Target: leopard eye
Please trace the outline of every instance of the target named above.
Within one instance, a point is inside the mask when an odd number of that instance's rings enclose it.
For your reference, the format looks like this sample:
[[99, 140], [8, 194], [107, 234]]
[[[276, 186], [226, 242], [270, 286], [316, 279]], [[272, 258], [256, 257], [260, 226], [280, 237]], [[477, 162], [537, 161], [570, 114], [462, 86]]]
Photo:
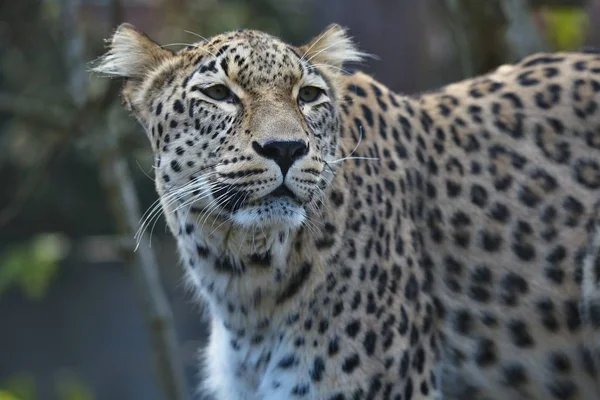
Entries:
[[218, 84], [202, 89], [202, 93], [214, 100], [219, 101], [224, 101], [229, 99], [233, 97], [233, 94], [230, 89], [226, 86], [222, 84]]
[[314, 102], [319, 99], [324, 92], [322, 89], [312, 86], [305, 86], [300, 89], [298, 95], [299, 100], [305, 103], [309, 103]]

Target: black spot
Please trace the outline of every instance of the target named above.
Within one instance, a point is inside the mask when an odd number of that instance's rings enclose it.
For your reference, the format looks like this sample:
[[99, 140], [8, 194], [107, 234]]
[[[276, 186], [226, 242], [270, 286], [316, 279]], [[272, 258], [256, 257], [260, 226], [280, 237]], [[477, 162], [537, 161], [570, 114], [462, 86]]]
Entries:
[[506, 305], [516, 305], [518, 301], [519, 296], [527, 293], [529, 289], [528, 282], [524, 278], [517, 274], [513, 272], [508, 272], [502, 279], [500, 283], [501, 289], [502, 287], [501, 297], [503, 301]]
[[399, 375], [401, 379], [405, 379], [407, 376], [410, 363], [410, 356], [408, 350], [404, 350], [403, 355], [400, 361], [399, 366]]
[[344, 308], [343, 304], [340, 300], [340, 302], [336, 302], [333, 307], [333, 314], [332, 312], [333, 317], [335, 317], [339, 316], [342, 312]]
[[596, 329], [600, 328], [600, 305], [597, 300], [589, 300], [586, 306], [586, 310], [585, 314], [587, 319], [594, 328]]
[[483, 312], [481, 317], [481, 321], [485, 326], [492, 327], [496, 327], [498, 324], [498, 319], [492, 314], [488, 312]]
[[577, 160], [574, 171], [576, 180], [584, 186], [589, 189], [596, 189], [600, 188], [600, 166], [597, 161], [593, 160], [583, 160], [579, 159], [581, 160]]
[[350, 356], [344, 359], [343, 363], [342, 364], [342, 369], [344, 373], [350, 374], [358, 367], [360, 363], [360, 359], [358, 354], [356, 353], [355, 353]]
[[524, 385], [528, 382], [528, 378], [527, 373], [525, 369], [521, 364], [515, 362], [504, 365], [502, 368], [503, 377], [504, 377], [503, 383], [512, 387], [519, 387]]
[[568, 329], [572, 332], [578, 330], [581, 325], [581, 321], [579, 307], [578, 302], [574, 300], [567, 300], [564, 304], [564, 311], [566, 319]]
[[488, 302], [491, 297], [491, 293], [490, 292], [487, 288], [480, 286], [470, 286], [467, 292], [468, 296], [474, 300], [478, 302], [484, 303]]
[[312, 320], [313, 319], [309, 318], [305, 320], [304, 324], [304, 328], [306, 331], [310, 331], [312, 328]]
[[476, 184], [474, 184], [471, 188], [471, 199], [472, 203], [478, 206], [483, 208], [486, 205], [488, 196], [487, 192], [483, 186]]
[[589, 348], [584, 345], [580, 345], [579, 351], [582, 365], [586, 373], [587, 373], [592, 377], [596, 378], [597, 372], [596, 363]]
[[353, 84], [349, 84], [347, 88], [348, 91], [352, 92], [361, 97], [366, 97], [367, 95], [366, 91], [362, 88], [359, 86]]
[[197, 244], [196, 247], [197, 253], [200, 258], [207, 258], [209, 254], [209, 251], [207, 247], [201, 246]]
[[195, 229], [195, 226], [193, 224], [189, 223], [188, 222], [185, 226], [185, 233], [189, 235], [193, 233]]
[[553, 264], [557, 264], [564, 260], [566, 258], [567, 252], [564, 246], [560, 245], [558, 245], [546, 256], [546, 260], [550, 263]]
[[510, 217], [510, 212], [508, 208], [508, 207], [503, 204], [497, 203], [495, 203], [490, 209], [489, 213], [492, 218], [500, 222], [505, 223]]
[[548, 388], [554, 398], [562, 400], [567, 400], [573, 398], [577, 391], [577, 387], [573, 382], [564, 380], [554, 380], [548, 383]]
[[413, 383], [411, 378], [409, 377], [407, 380], [404, 392], [404, 399], [408, 400], [412, 400], [413, 392]]
[[530, 77], [536, 72], [532, 70], [530, 70], [522, 73], [518, 75], [517, 79], [518, 79], [520, 85], [525, 86], [533, 86], [537, 85], [540, 81], [537, 79]]
[[220, 258], [215, 261], [215, 267], [214, 265], [215, 270], [219, 271], [220, 272], [233, 273], [242, 272], [237, 269], [234, 266], [229, 259], [225, 258]]
[[276, 301], [278, 304], [282, 303], [295, 295], [309, 278], [313, 266], [305, 261], [301, 266], [299, 271], [290, 279], [287, 285], [281, 293], [277, 296]]
[[528, 186], [522, 186], [519, 192], [519, 198], [523, 203], [529, 207], [534, 207], [538, 205], [541, 200], [541, 197], [537, 194], [532, 191]]
[[294, 354], [288, 354], [281, 359], [278, 364], [278, 367], [282, 369], [288, 369], [298, 364], [298, 360]]
[[362, 110], [363, 112], [363, 116], [365, 119], [368, 125], [368, 126], [372, 128], [374, 124], [373, 116], [372, 112], [369, 107], [365, 105], [361, 105]]
[[462, 188], [460, 184], [453, 181], [448, 180], [447, 182], [446, 180], [446, 187], [448, 196], [452, 198], [457, 197], [460, 193], [462, 189]]
[[182, 102], [180, 101], [182, 100], [177, 99], [173, 104], [173, 109], [177, 112], [181, 114], [185, 112], [185, 110]]
[[474, 357], [475, 362], [480, 366], [485, 367], [495, 363], [497, 361], [496, 348], [494, 343], [490, 339], [484, 338], [480, 338], [477, 342]]
[[564, 57], [557, 56], [537, 55], [529, 57], [524, 60], [523, 67], [529, 67], [541, 65], [546, 65], [559, 63], [564, 60]]
[[471, 273], [471, 278], [473, 283], [482, 284], [488, 284], [492, 282], [492, 274], [491, 270], [487, 267], [483, 265], [479, 265], [474, 268]]
[[480, 232], [481, 244], [484, 250], [488, 252], [495, 252], [499, 250], [501, 246], [502, 242], [502, 237], [498, 234], [484, 230]]
[[549, 355], [549, 362], [553, 370], [562, 373], [566, 373], [570, 371], [571, 367], [571, 363], [569, 359], [565, 354], [558, 352], [554, 352]]
[[412, 364], [419, 374], [422, 374], [424, 369], [425, 357], [425, 352], [422, 346], [419, 346], [415, 352], [413, 357]]
[[527, 326], [524, 321], [517, 320], [513, 320], [508, 323], [508, 328], [513, 342], [517, 347], [526, 348], [532, 347], [534, 345], [534, 341], [528, 330]]
[[463, 335], [467, 335], [472, 330], [473, 326], [473, 321], [471, 315], [468, 310], [464, 309], [454, 311], [453, 324], [454, 330], [458, 333]]
[[363, 345], [367, 354], [367, 355], [371, 356], [374, 353], [376, 345], [377, 336], [375, 332], [371, 330], [369, 330], [365, 335], [364, 342], [363, 340]]
[[306, 396], [309, 392], [310, 388], [307, 384], [296, 384], [292, 389], [291, 394], [295, 396], [302, 397]]
[[408, 332], [409, 326], [409, 322], [408, 315], [404, 307], [402, 306], [401, 306], [400, 310], [401, 318], [400, 316], [400, 321], [397, 329], [399, 334], [403, 336]]
[[336, 355], [339, 351], [339, 340], [336, 336], [330, 340], [328, 347], [328, 354], [330, 357]]
[[226, 76], [228, 73], [228, 58], [225, 57], [221, 60], [220, 65], [222, 69]]
[[565, 276], [565, 272], [560, 268], [559, 267], [549, 266], [551, 267], [546, 267], [544, 270], [545, 276], [554, 283], [558, 285], [562, 284], [563, 281]]
[[359, 333], [360, 329], [360, 325], [361, 325], [359, 320], [355, 320], [351, 322], [346, 326], [346, 332], [349, 336], [353, 338], [354, 337]]
[[413, 300], [417, 297], [419, 289], [417, 280], [416, 279], [414, 275], [415, 274], [411, 274], [409, 278], [405, 287], [405, 291], [404, 294], [406, 299], [409, 300]]
[[508, 175], [503, 175], [505, 176], [501, 176], [494, 180], [494, 187], [499, 191], [506, 191], [511, 185], [513, 181], [513, 180], [512, 176]]
[[319, 356], [317, 356], [314, 360], [312, 369], [310, 371], [310, 375], [311, 379], [315, 382], [319, 382], [322, 380], [324, 371], [325, 371], [325, 364], [323, 358]]
[[170, 164], [171, 168], [174, 172], [180, 172], [181, 170], [181, 166], [177, 160], [172, 160]]
[[513, 251], [518, 258], [523, 261], [532, 261], [535, 257], [535, 248], [530, 244], [522, 242], [514, 242], [512, 246]]
[[262, 254], [252, 254], [250, 257], [250, 262], [257, 265], [265, 267], [270, 266], [271, 260], [271, 255], [269, 252]]
[[344, 199], [344, 195], [340, 192], [335, 189], [331, 191], [330, 195], [330, 199], [337, 209], [338, 208], [342, 205], [343, 205]]

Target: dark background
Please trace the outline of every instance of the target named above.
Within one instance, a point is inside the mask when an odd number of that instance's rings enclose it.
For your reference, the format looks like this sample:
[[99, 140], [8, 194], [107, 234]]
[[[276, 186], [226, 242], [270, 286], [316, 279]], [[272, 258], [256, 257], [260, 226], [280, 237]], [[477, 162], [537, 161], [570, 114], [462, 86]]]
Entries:
[[[362, 67], [396, 91], [413, 94], [483, 72], [537, 50], [576, 49], [600, 44], [600, 37], [593, 27], [599, 25], [600, 1], [452, 0], [58, 0], [0, 1], [0, 400], [164, 399], [154, 367], [154, 351], [141, 304], [146, 294], [132, 273], [138, 266], [132, 257], [132, 228], [123, 221], [130, 210], [116, 199], [121, 181], [110, 174], [115, 148], [127, 165], [143, 211], [156, 200], [152, 179], [151, 157], [144, 134], [120, 107], [114, 84], [87, 74], [88, 63], [103, 53], [104, 40], [120, 22], [129, 21], [163, 44], [174, 43], [173, 48], [199, 39], [185, 30], [206, 36], [237, 28], [258, 28], [280, 36], [295, 44], [303, 44], [333, 21], [348, 27], [363, 51], [377, 55]], [[152, 251], [157, 257], [162, 283], [174, 319], [177, 356], [184, 366], [186, 389], [192, 392], [197, 375], [197, 353], [205, 341], [208, 329], [201, 308], [184, 288], [173, 243], [161, 218], [152, 232]], [[117, 132], [118, 143], [110, 142]]]

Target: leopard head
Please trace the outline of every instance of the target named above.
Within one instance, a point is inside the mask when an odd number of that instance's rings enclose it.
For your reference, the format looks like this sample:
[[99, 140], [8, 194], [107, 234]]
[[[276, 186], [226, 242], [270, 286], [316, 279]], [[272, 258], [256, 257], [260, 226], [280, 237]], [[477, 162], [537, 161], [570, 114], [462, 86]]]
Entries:
[[297, 227], [306, 221], [308, 215], [322, 200], [335, 171], [334, 160], [338, 152], [340, 122], [339, 115], [342, 93], [339, 81], [343, 62], [360, 60], [362, 56], [340, 26], [332, 25], [306, 45], [295, 47], [263, 32], [244, 30], [222, 34], [194, 44], [176, 52], [166, 50], [130, 24], [122, 24], [110, 40], [109, 50], [94, 67], [95, 72], [125, 79], [122, 94], [124, 103], [146, 130], [155, 158], [156, 186], [165, 209], [189, 209], [205, 217], [244, 228]]

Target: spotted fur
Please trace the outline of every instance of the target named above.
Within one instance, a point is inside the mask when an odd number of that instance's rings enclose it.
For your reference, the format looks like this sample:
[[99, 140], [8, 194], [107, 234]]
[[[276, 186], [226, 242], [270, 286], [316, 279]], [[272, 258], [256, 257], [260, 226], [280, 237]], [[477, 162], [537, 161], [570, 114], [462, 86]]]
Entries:
[[295, 47], [265, 33], [245, 30], [219, 35], [175, 53], [163, 49], [128, 24], [116, 31], [109, 51], [95, 71], [125, 78], [124, 101], [148, 133], [156, 161], [156, 185], [167, 222], [177, 242], [189, 282], [209, 305], [213, 328], [205, 359], [207, 378], [203, 385], [219, 399], [402, 399], [552, 399], [600, 399], [597, 345], [600, 341], [600, 239], [597, 214], [600, 189], [600, 55], [583, 53], [538, 54], [493, 72], [414, 97], [399, 96], [363, 73], [344, 73], [342, 64], [362, 57], [342, 29], [334, 25], [305, 46]]

